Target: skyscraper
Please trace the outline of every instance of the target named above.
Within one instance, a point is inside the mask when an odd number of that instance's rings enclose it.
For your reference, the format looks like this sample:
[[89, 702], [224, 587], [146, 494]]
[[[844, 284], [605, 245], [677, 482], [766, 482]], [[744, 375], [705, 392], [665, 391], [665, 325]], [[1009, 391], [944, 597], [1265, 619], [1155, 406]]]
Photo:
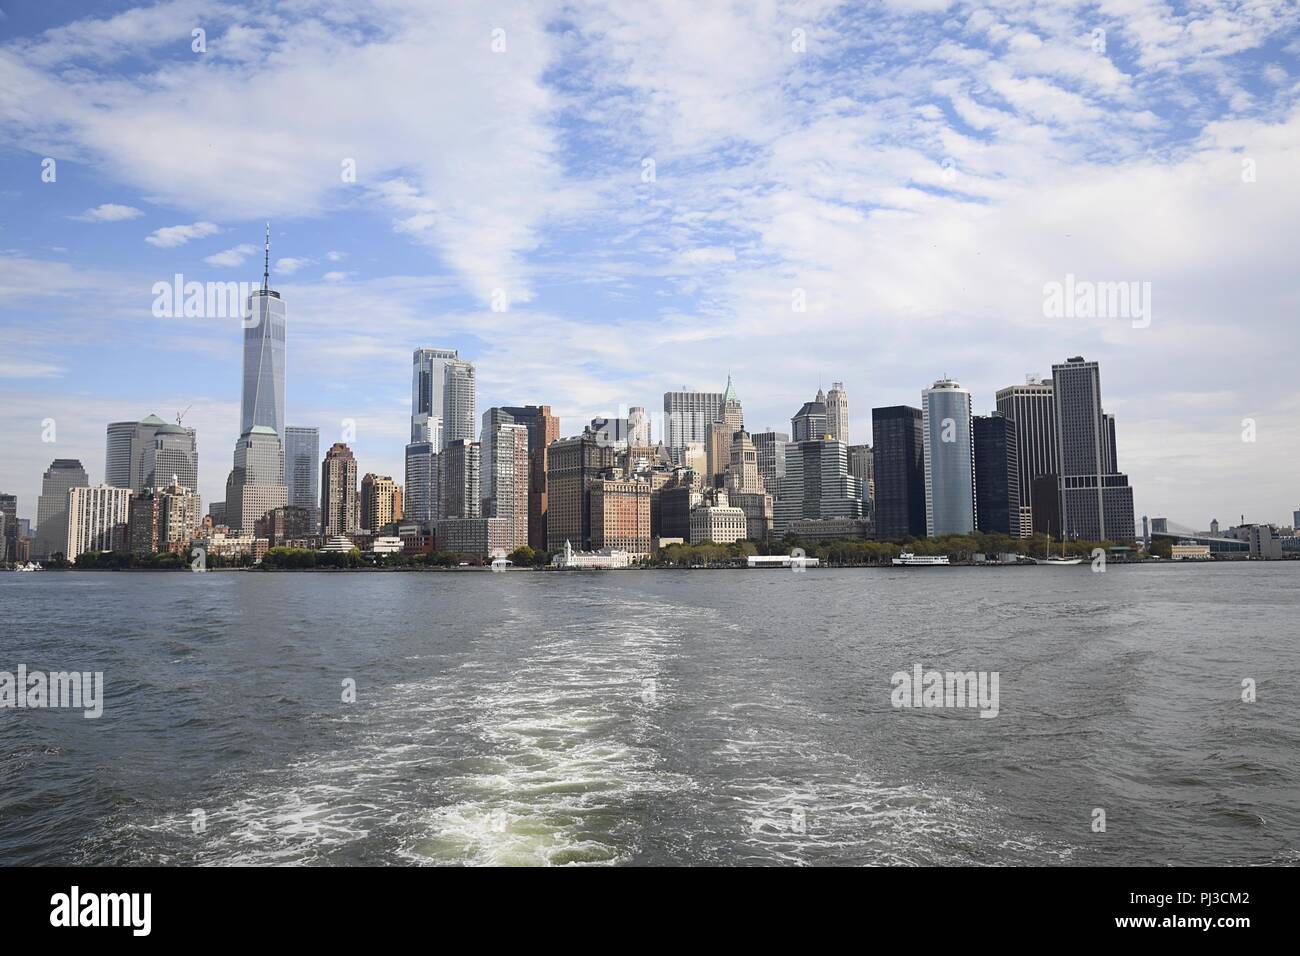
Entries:
[[114, 487], [129, 488], [141, 493], [147, 487], [148, 465], [146, 460], [153, 445], [154, 435], [167, 424], [156, 415], [151, 414], [137, 422], [119, 422], [108, 424], [106, 432], [105, 483]]
[[44, 474], [41, 494], [38, 500], [37, 513], [37, 528], [32, 550], [33, 559], [47, 560], [57, 553], [66, 553], [69, 490], [74, 487], [85, 487], [89, 485], [87, 473], [79, 460], [71, 459], [55, 459]]
[[18, 552], [19, 525], [16, 513], [17, 505], [17, 496], [9, 494], [0, 494], [0, 515], [3, 515], [3, 540], [0, 544], [0, 560], [16, 561]]
[[1112, 431], [1102, 407], [1098, 364], [1076, 356], [1052, 367], [1055, 386], [1059, 467], [1057, 471], [1063, 536], [1095, 541], [1104, 540], [1125, 541], [1135, 539], [1135, 528], [1132, 491], [1126, 475], [1110, 471], [1114, 458]]
[[785, 471], [785, 453], [790, 437], [785, 433], [768, 430], [761, 432], [755, 432], [750, 435], [756, 451], [757, 468], [769, 492], [775, 495]]
[[482, 474], [483, 516], [508, 520], [508, 551], [528, 543], [530, 457], [529, 452], [529, 431], [524, 425], [498, 420], [503, 417], [493, 415], [498, 409], [485, 411], [480, 453]]
[[439, 457], [434, 444], [430, 442], [414, 442], [407, 445], [405, 451], [405, 516], [407, 520], [428, 524], [434, 522], [440, 516]]
[[[132, 488], [132, 464], [137, 458], [143, 446], [143, 441], [137, 442], [137, 435], [148, 420], [142, 422], [130, 421], [111, 423], [107, 426], [106, 435], [105, 470], [105, 484], [116, 487]], [[155, 425], [161, 425], [162, 421], [153, 416]]]
[[709, 424], [719, 419], [724, 397], [723, 393], [707, 393], [684, 389], [664, 393], [664, 416], [665, 444], [675, 464], [685, 464], [687, 445], [697, 444], [703, 446], [707, 441]]
[[446, 363], [458, 359], [458, 351], [453, 349], [423, 348], [414, 350], [413, 361], [411, 443], [429, 442], [433, 444], [436, 453], [442, 446], [442, 426]]
[[359, 517], [357, 475], [357, 462], [350, 448], [345, 443], [334, 443], [324, 457], [321, 472], [321, 533], [327, 537], [354, 534], [359, 530]]
[[195, 430], [176, 424], [161, 424], [154, 430], [144, 451], [142, 467], [143, 477], [140, 485], [132, 487], [138, 494], [150, 489], [178, 484], [189, 489], [196, 489], [198, 485], [198, 456]]
[[786, 472], [781, 482], [779, 495], [773, 505], [773, 532], [778, 537], [785, 535], [796, 521], [805, 520], [822, 521], [837, 519], [859, 520], [863, 513], [861, 486], [857, 479], [849, 474], [847, 446], [842, 442], [824, 437], [788, 445], [786, 455]]
[[847, 444], [849, 440], [849, 409], [847, 395], [843, 384], [839, 382], [834, 382], [826, 396], [827, 424], [827, 433], [837, 440]]
[[283, 470], [283, 448], [279, 435], [269, 426], [257, 425], [244, 434], [237, 441], [234, 456], [234, 465], [227, 481], [224, 520], [231, 529], [252, 532], [256, 521], [269, 511], [287, 504], [287, 494]]
[[1038, 532], [1049, 533], [1050, 519], [1058, 510], [1055, 491], [1051, 492], [1051, 501], [1042, 502], [1042, 507], [1034, 511], [1034, 492], [1036, 479], [1052, 475], [1054, 480], [1042, 486], [1056, 488], [1054, 477], [1057, 473], [1056, 418], [1055, 390], [1052, 380], [1042, 381], [1035, 375], [1029, 375], [1025, 384], [1005, 387], [996, 392], [997, 411], [1015, 425], [1017, 451], [1021, 537]]
[[971, 420], [971, 394], [954, 380], [942, 379], [922, 391], [922, 418], [927, 536], [932, 537], [971, 533], [975, 527], [974, 457]]
[[445, 361], [444, 367], [442, 450], [459, 441], [475, 442], [477, 438], [476, 401], [476, 378], [474, 365], [468, 361], [457, 359]]
[[529, 533], [528, 544], [536, 550], [547, 550], [547, 532], [546, 528], [549, 494], [547, 482], [548, 460], [548, 446], [559, 438], [560, 419], [553, 415], [549, 405], [504, 407], [502, 411], [510, 415], [513, 422], [524, 425], [528, 430], [528, 440], [530, 464], [528, 525]]
[[792, 418], [792, 442], [797, 443], [813, 440], [821, 440], [828, 432], [828, 422], [826, 397], [820, 387], [814, 400], [804, 404]]
[[973, 421], [977, 518], [977, 527], [980, 532], [1002, 534], [1017, 538], [1022, 537], [1019, 500], [1019, 469], [1017, 451], [1017, 434], [1015, 424], [997, 411], [989, 416], [974, 416]]
[[318, 427], [285, 426], [285, 477], [288, 488], [288, 505], [308, 510], [311, 528], [319, 528], [319, 463], [321, 459], [319, 448], [319, 431]]
[[873, 452], [875, 475], [875, 535], [882, 540], [896, 540], [924, 536], [926, 532], [925, 480], [922, 422], [922, 410], [907, 406], [891, 406], [872, 409]]
[[629, 435], [628, 440], [630, 445], [636, 447], [646, 447], [650, 445], [652, 440], [650, 420], [644, 407], [632, 405], [629, 409], [628, 417]]
[[849, 457], [849, 467], [850, 473], [861, 482], [864, 503], [870, 503], [874, 496], [874, 461], [872, 449], [869, 444], [848, 445]]
[[448, 444], [439, 457], [440, 468], [441, 518], [481, 518], [481, 447], [478, 442], [458, 439]]
[[745, 431], [739, 429], [732, 438], [730, 463], [726, 472], [724, 485], [730, 504], [741, 509], [746, 515], [746, 538], [754, 541], [766, 539], [773, 531], [774, 513], [774, 496], [770, 494], [758, 469], [758, 454], [753, 442]]
[[709, 423], [706, 438], [706, 467], [709, 474], [705, 484], [721, 487], [723, 477], [731, 461], [731, 446], [734, 435], [743, 429], [743, 410], [730, 375], [728, 376], [717, 419]]
[[411, 439], [405, 450], [405, 473], [404, 508], [406, 519], [431, 526], [441, 514], [440, 473], [439, 453], [445, 445], [443, 422], [447, 382], [446, 369], [449, 362], [458, 361], [458, 351], [453, 349], [421, 348], [413, 352]]
[[548, 469], [547, 482], [548, 505], [547, 530], [547, 551], [562, 550], [567, 540], [578, 550], [591, 548], [591, 529], [589, 489], [591, 483], [604, 471], [615, 466], [618, 451], [612, 446], [600, 443], [588, 428], [581, 436], [559, 439], [549, 446], [547, 458]]
[[268, 427], [283, 439], [285, 419], [285, 371], [286, 309], [279, 293], [269, 288], [269, 257], [270, 239], [268, 222], [266, 232], [264, 278], [262, 289], [251, 292], [248, 302], [248, 314], [244, 321], [243, 384], [240, 434], [248, 433], [256, 426]]
[[74, 561], [78, 555], [88, 552], [106, 552], [127, 550], [129, 542], [127, 534], [130, 502], [132, 495], [131, 489], [101, 485], [93, 487], [72, 487], [68, 492], [67, 530], [64, 547], [60, 548], [68, 561]]

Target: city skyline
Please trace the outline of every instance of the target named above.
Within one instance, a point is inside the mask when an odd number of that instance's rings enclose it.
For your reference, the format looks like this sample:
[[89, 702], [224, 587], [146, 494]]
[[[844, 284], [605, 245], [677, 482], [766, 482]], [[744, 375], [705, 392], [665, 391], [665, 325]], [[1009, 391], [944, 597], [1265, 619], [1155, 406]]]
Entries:
[[[995, 393], [1078, 353], [1102, 364], [1107, 412], [1119, 418], [1117, 457], [1134, 490], [1135, 511], [1202, 527], [1212, 519], [1285, 522], [1294, 509], [1300, 403], [1282, 375], [1256, 374], [1261, 359], [1289, 341], [1296, 294], [1287, 255], [1300, 201], [1286, 149], [1300, 131], [1294, 76], [1286, 71], [1297, 11], [1225, 11], [1235, 37], [1148, 34], [1130, 14], [1061, 9], [1049, 17], [1002, 9], [993, 19], [955, 3], [940, 12], [809, 8], [790, 16], [728, 8], [700, 28], [690, 9], [666, 7], [661, 28], [644, 12], [591, 11], [568, 36], [545, 5], [501, 13], [508, 49], [494, 54], [488, 26], [457, 10], [434, 28], [403, 7], [363, 15], [382, 28], [363, 41], [323, 28], [317, 44], [294, 48], [289, 27], [247, 18], [261, 39], [233, 54], [222, 18], [213, 16], [204, 60], [187, 43], [194, 11], [168, 3], [148, 36], [114, 16], [77, 22], [84, 44], [66, 43], [69, 25], [40, 10], [10, 11], [0, 49], [18, 100], [50, 89], [61, 66], [78, 66], [77, 97], [49, 98], [41, 116], [0, 109], [13, 148], [2, 157], [7, 244], [0, 252], [0, 322], [10, 339], [0, 383], [0, 490], [18, 496], [18, 515], [34, 519], [41, 475], [54, 458], [76, 458], [100, 481], [105, 424], [182, 411], [198, 435], [202, 500], [219, 502], [239, 424], [239, 321], [154, 316], [154, 284], [173, 280], [260, 282], [263, 222], [272, 219], [272, 275], [289, 305], [285, 420], [318, 429], [326, 449], [354, 422], [353, 450], [366, 470], [400, 476], [410, 429], [410, 351], [423, 347], [455, 348], [478, 369], [477, 408], [548, 403], [568, 436], [594, 417], [645, 406], [684, 384], [711, 393], [734, 375], [750, 431], [781, 430], [816, 388], [843, 381], [852, 407], [848, 443], [871, 441], [869, 408], [916, 404], [919, 388], [949, 374], [971, 391], [975, 415], [993, 411]], [[399, 89], [451, 88], [459, 95], [365, 104], [380, 135], [361, 145], [343, 133], [362, 122], [352, 108], [302, 110], [293, 103], [348, 97], [304, 85], [322, 54], [377, 88], [385, 55], [406, 71]], [[1048, 314], [1047, 287], [1150, 281], [1155, 313], [1139, 318]], [[240, 111], [193, 116], [149, 109], [175, 93], [155, 72], [120, 55], [145, 43], [167, 69]], [[622, 88], [629, 123], [602, 140], [555, 106], [561, 98], [595, 110], [598, 89]], [[267, 122], [310, 148], [245, 155]], [[477, 78], [494, 69], [504, 85], [438, 83], [421, 69]], [[501, 116], [480, 138], [445, 135], [483, 113]], [[904, 84], [862, 76], [929, 68], [933, 82]], [[1172, 67], [1201, 95], [1187, 98], [1169, 82]], [[749, 147], [714, 163], [716, 149], [731, 142]], [[703, 35], [713, 44], [707, 56], [685, 38]], [[792, 50], [791, 30], [805, 30], [805, 51]], [[44, 158], [57, 161], [57, 178], [43, 182]], [[99, 102], [106, 124], [75, 101]]]

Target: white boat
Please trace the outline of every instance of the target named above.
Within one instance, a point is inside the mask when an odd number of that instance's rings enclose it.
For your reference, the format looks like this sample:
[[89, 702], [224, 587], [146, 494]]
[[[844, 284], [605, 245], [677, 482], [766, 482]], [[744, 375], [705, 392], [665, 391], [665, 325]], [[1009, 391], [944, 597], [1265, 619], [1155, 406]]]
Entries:
[[1035, 558], [1034, 561], [1036, 565], [1059, 566], [1080, 565], [1084, 559], [1081, 557], [1069, 558], [1065, 557], [1064, 540], [1062, 540], [1062, 551], [1060, 556], [1054, 556], [1049, 553], [1048, 557], [1043, 559]]
[[918, 556], [911, 552], [902, 552], [898, 557], [892, 559], [892, 565], [897, 566], [946, 566], [950, 564], [949, 556], [945, 555], [937, 556]]
[[27, 562], [29, 563], [16, 565], [14, 570], [20, 572], [40, 571], [44, 570], [39, 563]]

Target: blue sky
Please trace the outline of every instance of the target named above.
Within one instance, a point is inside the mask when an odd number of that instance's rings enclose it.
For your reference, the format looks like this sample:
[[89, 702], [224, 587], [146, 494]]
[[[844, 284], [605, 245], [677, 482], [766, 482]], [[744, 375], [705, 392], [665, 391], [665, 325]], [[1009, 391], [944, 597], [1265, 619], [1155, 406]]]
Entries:
[[[1300, 396], [1295, 388], [1300, 136], [1297, 4], [884, 2], [584, 3], [74, 3], [0, 2], [0, 435], [0, 489], [20, 495], [19, 515], [34, 516], [41, 474], [53, 457], [77, 457], [101, 480], [106, 422], [184, 410], [199, 436], [202, 496], [220, 500], [238, 426], [240, 331], [232, 320], [154, 317], [154, 282], [258, 280], [263, 222], [272, 220], [273, 282], [288, 302], [288, 423], [320, 426], [324, 447], [352, 420], [361, 468], [401, 477], [413, 347], [455, 346], [479, 365], [479, 405], [550, 403], [570, 435], [588, 419], [634, 404], [660, 410], [665, 388], [718, 388], [733, 374], [750, 428], [781, 427], [820, 384], [846, 383], [853, 441], [869, 441], [871, 406], [920, 402], [920, 389], [947, 374], [974, 391], [977, 412], [992, 409], [994, 391], [1077, 353], [1101, 362], [1105, 406], [1117, 416], [1120, 465], [1134, 484], [1137, 510], [1197, 526], [1246, 518], [1288, 523], [1299, 502]], [[1043, 287], [1070, 274], [1092, 282], [1151, 282], [1153, 321], [1139, 329], [1125, 317], [1048, 318]], [[41, 181], [43, 159], [56, 160], [56, 180]], [[206, 51], [193, 51], [193, 29], [205, 30]]]

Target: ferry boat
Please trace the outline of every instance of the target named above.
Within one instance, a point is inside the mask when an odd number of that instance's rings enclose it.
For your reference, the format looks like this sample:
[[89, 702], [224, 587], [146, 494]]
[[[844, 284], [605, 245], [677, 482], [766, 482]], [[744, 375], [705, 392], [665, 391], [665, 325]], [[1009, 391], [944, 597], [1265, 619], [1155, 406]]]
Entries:
[[15, 565], [14, 571], [19, 572], [25, 572], [40, 571], [44, 570], [40, 563], [36, 563], [28, 562], [29, 563]]
[[892, 559], [892, 565], [897, 566], [947, 566], [951, 563], [948, 555], [936, 556], [919, 556], [909, 552], [903, 552], [897, 557]]

